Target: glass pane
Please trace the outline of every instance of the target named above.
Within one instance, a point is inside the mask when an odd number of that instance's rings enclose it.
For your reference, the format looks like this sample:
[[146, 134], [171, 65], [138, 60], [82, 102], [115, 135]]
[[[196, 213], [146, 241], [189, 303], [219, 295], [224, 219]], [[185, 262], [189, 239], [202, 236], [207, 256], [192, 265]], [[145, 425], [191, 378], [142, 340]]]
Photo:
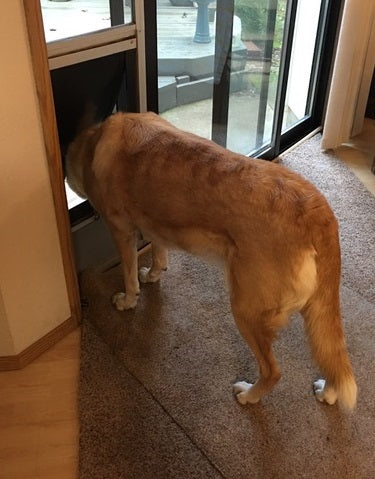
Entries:
[[287, 0], [236, 0], [232, 47], [232, 68], [230, 88], [227, 147], [232, 150], [240, 153], [247, 154], [270, 143], [275, 109], [276, 93], [280, 67], [280, 61]]
[[[246, 154], [271, 146], [275, 140], [272, 136], [275, 131], [275, 115], [279, 110], [277, 94], [280, 80], [284, 33], [287, 10], [293, 5], [287, 0], [234, 0], [233, 33], [230, 54], [230, 74], [224, 66], [230, 42], [225, 30], [233, 15], [233, 0], [158, 0], [157, 5], [159, 92], [160, 113], [177, 126], [205, 137], [224, 143], [226, 138], [226, 146], [233, 151]], [[304, 119], [311, 111], [310, 87], [318, 26], [322, 0], [298, 0], [289, 75], [282, 127], [283, 131]], [[213, 88], [215, 49], [217, 56], [215, 78], [219, 83]], [[226, 93], [229, 81], [229, 99]], [[218, 26], [218, 36], [216, 37], [216, 21]], [[212, 125], [213, 117], [217, 124]], [[228, 103], [228, 119], [226, 117]]]
[[109, 28], [116, 25], [127, 24], [132, 22], [132, 8], [131, 0], [40, 0], [42, 11], [46, 41], [49, 42]]
[[[178, 127], [211, 139], [212, 111], [213, 77], [215, 45], [215, 26], [214, 22], [215, 14], [214, 2], [202, 1], [195, 2], [188, 0], [157, 0], [157, 29], [159, 88], [159, 113]], [[206, 8], [202, 15], [198, 12], [203, 6]]]
[[287, 92], [283, 121], [283, 131], [291, 127], [297, 123], [310, 113], [310, 106], [308, 103], [308, 97], [316, 40], [319, 19], [322, 0], [300, 0], [298, 3], [295, 26], [289, 73]]

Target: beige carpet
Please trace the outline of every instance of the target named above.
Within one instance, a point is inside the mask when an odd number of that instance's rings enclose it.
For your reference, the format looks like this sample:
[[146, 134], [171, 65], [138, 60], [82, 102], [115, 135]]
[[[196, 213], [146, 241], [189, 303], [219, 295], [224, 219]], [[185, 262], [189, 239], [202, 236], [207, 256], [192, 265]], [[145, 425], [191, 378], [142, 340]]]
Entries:
[[216, 267], [180, 252], [171, 254], [170, 266], [159, 284], [142, 286], [140, 300], [135, 311], [121, 313], [114, 310], [110, 301], [111, 294], [123, 287], [119, 267], [103, 273], [87, 270], [81, 278], [82, 295], [88, 304], [82, 329], [82, 342], [79, 402], [80, 416], [80, 479], [131, 478], [190, 479], [220, 478], [237, 479], [300, 478], [369, 479], [375, 477], [375, 365], [374, 220], [375, 200], [348, 169], [332, 156], [319, 152], [319, 135], [304, 143], [285, 158], [284, 163], [309, 177], [329, 198], [341, 224], [343, 266], [342, 307], [349, 348], [359, 386], [359, 400], [357, 410], [351, 415], [344, 414], [336, 408], [317, 403], [312, 394], [312, 382], [319, 374], [311, 361], [300, 316], [293, 317], [289, 326], [280, 336], [274, 347], [283, 371], [282, 379], [270, 394], [257, 405], [239, 406], [232, 394], [231, 384], [239, 379], [254, 380], [258, 369], [252, 355], [240, 337], [232, 321], [222, 273]]

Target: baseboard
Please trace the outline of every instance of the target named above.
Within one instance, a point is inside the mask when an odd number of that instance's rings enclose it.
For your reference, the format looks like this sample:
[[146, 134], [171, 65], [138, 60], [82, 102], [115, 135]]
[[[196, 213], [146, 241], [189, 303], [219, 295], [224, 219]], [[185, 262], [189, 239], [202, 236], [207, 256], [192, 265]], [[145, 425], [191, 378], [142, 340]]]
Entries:
[[78, 327], [78, 322], [76, 318], [72, 317], [48, 333], [17, 355], [0, 357], [0, 371], [7, 371], [25, 368], [24, 367], [29, 364], [68, 334]]

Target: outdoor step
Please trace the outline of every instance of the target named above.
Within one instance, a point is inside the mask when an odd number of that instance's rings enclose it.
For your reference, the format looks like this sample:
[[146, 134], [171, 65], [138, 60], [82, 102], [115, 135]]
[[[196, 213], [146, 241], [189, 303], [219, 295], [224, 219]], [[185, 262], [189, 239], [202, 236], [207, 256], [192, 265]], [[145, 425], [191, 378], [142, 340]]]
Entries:
[[[159, 112], [162, 113], [174, 107], [212, 98], [213, 90], [213, 77], [211, 76], [197, 80], [189, 81], [185, 81], [181, 83], [177, 82], [175, 77], [171, 76], [159, 76], [158, 80], [159, 92]], [[231, 87], [231, 93], [241, 91], [244, 87], [244, 81], [249, 73], [247, 70], [240, 70], [242, 71], [232, 72], [230, 81]]]

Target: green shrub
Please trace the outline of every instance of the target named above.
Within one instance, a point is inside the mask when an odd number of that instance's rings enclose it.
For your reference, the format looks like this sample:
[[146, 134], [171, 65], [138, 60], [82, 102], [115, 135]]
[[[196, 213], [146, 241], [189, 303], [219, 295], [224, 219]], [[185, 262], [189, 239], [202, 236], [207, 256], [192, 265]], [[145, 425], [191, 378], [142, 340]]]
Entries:
[[[235, 14], [241, 19], [242, 27], [242, 40], [265, 40], [267, 37], [267, 30], [268, 12], [270, 1], [268, 0], [235, 0]], [[274, 48], [280, 48], [282, 41], [284, 23], [286, 7], [286, 0], [278, 0], [277, 7], [274, 42]]]

